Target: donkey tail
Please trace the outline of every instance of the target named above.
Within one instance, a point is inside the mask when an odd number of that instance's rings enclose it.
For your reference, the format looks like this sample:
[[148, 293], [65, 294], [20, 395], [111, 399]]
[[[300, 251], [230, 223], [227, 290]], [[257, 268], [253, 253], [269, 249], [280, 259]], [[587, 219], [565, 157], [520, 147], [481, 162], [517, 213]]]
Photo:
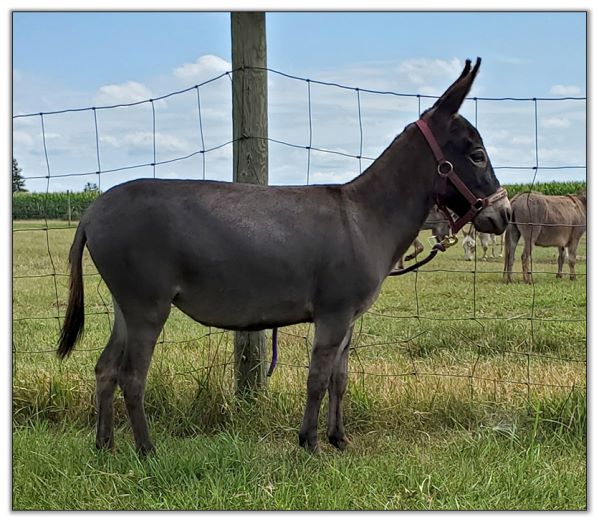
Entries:
[[62, 326], [57, 351], [57, 356], [62, 359], [68, 356], [80, 338], [83, 332], [84, 322], [84, 292], [82, 272], [82, 260], [83, 250], [87, 240], [83, 225], [80, 223], [77, 229], [74, 240], [69, 253], [70, 275], [70, 284], [69, 299], [65, 319]]

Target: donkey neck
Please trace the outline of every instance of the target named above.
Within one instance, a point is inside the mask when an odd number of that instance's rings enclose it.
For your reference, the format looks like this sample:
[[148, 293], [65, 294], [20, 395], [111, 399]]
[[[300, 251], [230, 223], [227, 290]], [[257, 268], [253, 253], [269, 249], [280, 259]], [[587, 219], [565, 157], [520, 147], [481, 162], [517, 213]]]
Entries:
[[384, 262], [393, 265], [417, 235], [433, 205], [433, 188], [436, 171], [436, 163], [424, 139], [415, 125], [409, 125], [390, 145], [361, 175], [346, 185], [347, 191], [360, 209], [357, 218], [363, 231], [374, 249]]

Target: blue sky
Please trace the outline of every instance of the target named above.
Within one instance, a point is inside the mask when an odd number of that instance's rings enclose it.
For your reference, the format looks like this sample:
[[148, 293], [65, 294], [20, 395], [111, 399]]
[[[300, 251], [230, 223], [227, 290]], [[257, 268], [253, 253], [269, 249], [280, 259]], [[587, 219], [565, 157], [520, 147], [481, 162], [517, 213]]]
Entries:
[[[481, 97], [527, 97], [586, 96], [586, 13], [399, 13], [279, 13], [267, 13], [268, 66], [293, 75], [376, 90], [440, 95], [460, 71], [465, 58], [483, 57], [483, 64], [472, 94]], [[143, 100], [188, 87], [222, 73], [230, 67], [229, 13], [13, 13], [13, 109], [15, 114]], [[362, 131], [360, 135], [355, 92], [314, 85], [311, 90], [313, 146], [355, 155], [363, 142], [363, 155], [375, 158], [417, 113], [416, 99], [362, 94]], [[533, 102], [478, 102], [477, 121], [495, 167], [531, 166], [535, 163]], [[538, 102], [539, 163], [546, 166], [585, 165], [586, 105], [584, 101]], [[152, 108], [147, 104], [132, 110], [98, 111], [102, 171], [152, 161]], [[97, 154], [92, 112], [45, 116], [46, 143], [52, 175], [97, 171]], [[270, 178], [272, 183], [343, 182], [358, 174], [369, 162], [341, 156], [297, 149], [270, 143]], [[157, 160], [164, 161], [200, 150], [195, 91], [155, 105]], [[270, 138], [305, 146], [309, 138], [307, 84], [270, 74], [269, 78]], [[201, 89], [205, 147], [217, 146], [230, 140], [230, 82], [226, 77]], [[188, 160], [166, 164], [156, 169], [156, 176], [231, 179], [230, 145], [207, 154], [205, 166], [199, 154]], [[14, 120], [13, 150], [26, 176], [45, 175], [46, 166], [37, 118]], [[103, 189], [132, 177], [153, 176], [149, 167], [104, 174], [100, 180]], [[49, 190], [80, 189], [87, 181], [98, 182], [93, 176], [53, 178]], [[584, 169], [540, 171], [536, 179], [583, 179], [586, 173]], [[497, 169], [502, 182], [531, 182], [532, 169]], [[45, 180], [32, 180], [26, 183], [31, 190], [46, 190]], [[474, 120], [474, 103], [465, 103], [464, 116]]]

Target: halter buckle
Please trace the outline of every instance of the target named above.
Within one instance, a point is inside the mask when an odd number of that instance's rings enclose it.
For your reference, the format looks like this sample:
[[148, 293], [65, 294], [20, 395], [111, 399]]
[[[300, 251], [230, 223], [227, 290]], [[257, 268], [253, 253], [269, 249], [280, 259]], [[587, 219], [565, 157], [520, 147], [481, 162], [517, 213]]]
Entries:
[[443, 160], [438, 163], [437, 170], [438, 174], [443, 177], [447, 177], [454, 169], [454, 168], [453, 164], [449, 161], [447, 160]]
[[453, 246], [458, 243], [458, 237], [452, 234], [451, 236], [446, 236], [441, 240], [441, 244], [446, 248]]

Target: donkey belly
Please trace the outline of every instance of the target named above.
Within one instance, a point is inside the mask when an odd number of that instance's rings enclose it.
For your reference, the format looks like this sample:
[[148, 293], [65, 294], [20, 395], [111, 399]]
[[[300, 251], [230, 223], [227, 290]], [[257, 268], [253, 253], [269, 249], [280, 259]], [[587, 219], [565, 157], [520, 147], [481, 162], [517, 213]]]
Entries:
[[232, 277], [225, 285], [212, 282], [189, 281], [179, 286], [180, 290], [173, 300], [175, 306], [200, 323], [211, 326], [234, 330], [257, 330], [312, 321], [311, 307], [305, 291], [301, 292], [296, 288], [273, 281], [269, 284], [260, 285], [253, 281]]
[[554, 246], [563, 247], [567, 245], [572, 232], [571, 227], [558, 227], [554, 226], [550, 227], [542, 227], [541, 232], [536, 240], [535, 244], [539, 246], [548, 247]]

